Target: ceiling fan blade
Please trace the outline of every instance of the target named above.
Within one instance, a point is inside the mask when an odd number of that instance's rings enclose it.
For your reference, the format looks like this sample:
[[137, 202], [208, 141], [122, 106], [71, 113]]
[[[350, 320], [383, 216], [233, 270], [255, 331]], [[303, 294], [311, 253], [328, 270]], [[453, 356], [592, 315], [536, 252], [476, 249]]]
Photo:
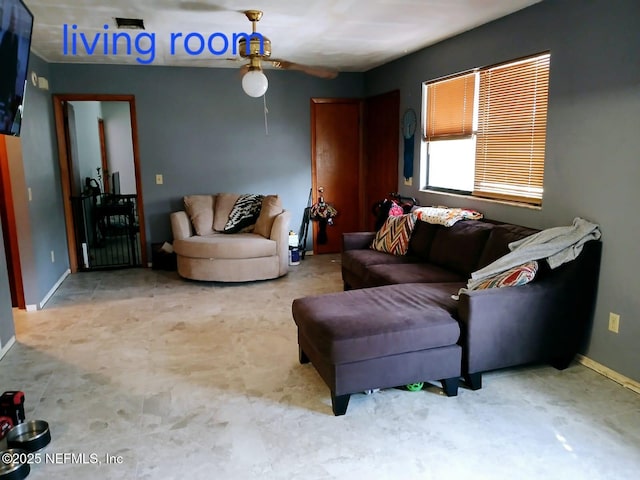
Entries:
[[338, 76], [338, 72], [331, 69], [319, 67], [309, 66], [278, 59], [268, 59], [274, 66], [275, 68], [300, 71], [309, 75], [310, 75], [325, 79], [333, 79]]
[[194, 12], [222, 12], [231, 11], [226, 8], [217, 5], [204, 2], [200, 1], [191, 1], [187, 0], [185, 1], [181, 1], [179, 5], [179, 9]]

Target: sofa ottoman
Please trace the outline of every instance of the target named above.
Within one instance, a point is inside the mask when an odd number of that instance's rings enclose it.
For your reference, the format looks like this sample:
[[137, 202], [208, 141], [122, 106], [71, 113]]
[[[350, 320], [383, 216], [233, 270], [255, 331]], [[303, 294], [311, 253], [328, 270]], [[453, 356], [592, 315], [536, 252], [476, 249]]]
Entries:
[[392, 387], [430, 380], [441, 380], [444, 392], [449, 396], [456, 396], [461, 372], [461, 348], [457, 343], [460, 336], [459, 323], [451, 316], [457, 307], [452, 297], [451, 284], [425, 286], [423, 283], [384, 286], [295, 299], [292, 305], [293, 317], [298, 329], [299, 359], [301, 363], [311, 362], [330, 389], [333, 412], [336, 416], [345, 414], [351, 394], [372, 389]]

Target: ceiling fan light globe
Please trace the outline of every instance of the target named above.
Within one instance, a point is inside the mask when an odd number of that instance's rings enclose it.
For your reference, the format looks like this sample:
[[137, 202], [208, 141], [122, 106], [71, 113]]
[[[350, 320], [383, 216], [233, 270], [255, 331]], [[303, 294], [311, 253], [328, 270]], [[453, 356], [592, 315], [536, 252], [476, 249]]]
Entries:
[[268, 88], [268, 80], [264, 73], [258, 70], [248, 71], [243, 77], [242, 80], [242, 87], [245, 93], [250, 96], [255, 98], [263, 96], [266, 92]]

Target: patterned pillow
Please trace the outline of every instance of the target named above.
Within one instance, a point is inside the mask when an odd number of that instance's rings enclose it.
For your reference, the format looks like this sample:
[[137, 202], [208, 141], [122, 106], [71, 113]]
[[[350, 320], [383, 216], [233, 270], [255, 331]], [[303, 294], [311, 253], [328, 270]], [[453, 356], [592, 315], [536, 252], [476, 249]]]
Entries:
[[388, 217], [383, 225], [376, 235], [370, 248], [377, 251], [389, 253], [396, 255], [406, 255], [409, 245], [409, 241], [416, 222], [416, 217], [412, 214], [407, 214], [399, 216]]
[[504, 272], [497, 274], [486, 279], [469, 290], [475, 290], [513, 286], [517, 286], [526, 284], [530, 282], [534, 279], [538, 269], [538, 265], [537, 261], [532, 261], [510, 269]]
[[225, 233], [236, 233], [248, 226], [255, 224], [260, 212], [261, 207], [264, 196], [255, 194], [244, 194], [239, 196], [232, 209], [223, 231]]

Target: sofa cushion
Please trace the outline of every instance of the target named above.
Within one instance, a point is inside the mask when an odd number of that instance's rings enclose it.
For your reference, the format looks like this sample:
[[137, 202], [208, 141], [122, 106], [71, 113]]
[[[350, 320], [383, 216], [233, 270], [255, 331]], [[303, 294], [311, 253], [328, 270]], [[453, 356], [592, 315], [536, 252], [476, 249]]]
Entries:
[[227, 193], [218, 193], [215, 198], [214, 209], [213, 230], [221, 233], [224, 229], [232, 209], [240, 195], [241, 194]]
[[433, 240], [438, 229], [436, 225], [419, 220], [417, 220], [409, 243], [409, 249], [408, 254], [416, 256], [426, 261], [429, 257], [429, 253]]
[[450, 227], [440, 226], [435, 234], [429, 255], [430, 262], [468, 277], [472, 271], [476, 270], [477, 264], [493, 226], [492, 224], [474, 220], [466, 220], [458, 222]]
[[522, 239], [538, 232], [538, 230], [516, 225], [508, 224], [500, 224], [494, 226], [488, 239], [477, 266], [477, 269], [481, 269], [510, 252], [509, 243]]
[[417, 258], [410, 256], [398, 256], [369, 249], [357, 249], [344, 251], [341, 256], [342, 268], [346, 270], [350, 271], [362, 279], [367, 275], [368, 268], [373, 265], [384, 264], [392, 264], [396, 265], [402, 263], [416, 262]]
[[184, 208], [198, 236], [199, 235], [208, 235], [213, 233], [213, 228], [214, 208], [215, 196], [211, 195], [190, 195], [183, 198]]
[[412, 263], [408, 264], [399, 264], [371, 265], [366, 268], [366, 274], [363, 278], [367, 287], [373, 287], [385, 285], [412, 283], [435, 283], [458, 282], [463, 287], [467, 277], [439, 266], [427, 263]]
[[253, 194], [241, 194], [234, 204], [224, 228], [223, 233], [236, 233], [249, 226], [254, 225], [258, 217], [264, 197], [263, 195]]
[[194, 258], [229, 259], [242, 259], [251, 258], [268, 257], [277, 255], [276, 242], [253, 233], [239, 233], [232, 235], [228, 235], [216, 233], [206, 236], [195, 236], [188, 239], [180, 240], [175, 240], [173, 244], [174, 250], [178, 255]]
[[266, 195], [262, 201], [260, 212], [255, 224], [254, 233], [259, 234], [266, 238], [269, 238], [271, 234], [271, 230], [275, 219], [283, 210], [282, 203], [278, 195]]
[[374, 238], [371, 248], [376, 251], [390, 253], [394, 255], [406, 255], [409, 246], [409, 242], [416, 220], [415, 214], [407, 214], [402, 216], [388, 217], [383, 225]]
[[512, 268], [504, 272], [488, 277], [480, 283], [468, 289], [471, 290], [478, 290], [492, 288], [497, 288], [524, 285], [532, 281], [535, 277], [538, 270], [538, 261], [532, 261]]
[[451, 345], [456, 343], [460, 335], [459, 324], [453, 317], [457, 311], [457, 303], [450, 298], [455, 289], [445, 285], [405, 284], [358, 290], [308, 297], [295, 300], [292, 307], [294, 318], [301, 334], [312, 340], [321, 354], [335, 364], [339, 364]]

